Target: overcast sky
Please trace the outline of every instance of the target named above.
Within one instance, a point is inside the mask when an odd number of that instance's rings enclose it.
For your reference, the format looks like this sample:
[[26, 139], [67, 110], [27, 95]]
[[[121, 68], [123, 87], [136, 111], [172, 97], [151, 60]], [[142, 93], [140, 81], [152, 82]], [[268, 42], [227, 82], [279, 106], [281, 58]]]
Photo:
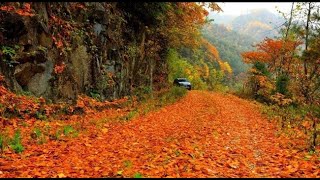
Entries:
[[280, 11], [281, 10], [283, 12], [288, 12], [290, 11], [292, 2], [242, 2], [238, 3], [228, 2], [222, 3], [224, 2], [218, 2], [220, 3], [216, 3], [225, 11], [218, 14], [225, 15], [238, 15], [245, 14], [251, 10], [254, 9], [258, 9], [265, 8], [272, 12], [277, 14], [276, 7], [275, 9], [276, 5]]

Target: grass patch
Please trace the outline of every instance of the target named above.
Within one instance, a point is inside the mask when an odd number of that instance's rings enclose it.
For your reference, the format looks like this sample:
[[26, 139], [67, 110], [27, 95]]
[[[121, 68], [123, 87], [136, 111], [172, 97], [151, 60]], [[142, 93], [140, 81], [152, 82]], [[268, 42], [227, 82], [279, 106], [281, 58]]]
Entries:
[[143, 175], [140, 173], [138, 172], [134, 174], [133, 177], [136, 178], [143, 178]]
[[47, 120], [47, 116], [42, 112], [37, 111], [35, 114], [35, 117], [40, 120]]
[[136, 109], [131, 111], [123, 118], [126, 120], [130, 120], [137, 116], [139, 113], [140, 112]]
[[63, 133], [65, 136], [69, 136], [76, 137], [78, 136], [78, 132], [71, 126], [69, 125], [67, 125], [63, 127]]
[[132, 167], [132, 162], [129, 160], [125, 160], [123, 163], [126, 168], [128, 168]]
[[24, 151], [24, 148], [22, 144], [21, 143], [21, 135], [20, 130], [16, 130], [18, 131], [15, 131], [14, 136], [11, 140], [10, 145], [13, 150], [17, 153], [20, 153]]

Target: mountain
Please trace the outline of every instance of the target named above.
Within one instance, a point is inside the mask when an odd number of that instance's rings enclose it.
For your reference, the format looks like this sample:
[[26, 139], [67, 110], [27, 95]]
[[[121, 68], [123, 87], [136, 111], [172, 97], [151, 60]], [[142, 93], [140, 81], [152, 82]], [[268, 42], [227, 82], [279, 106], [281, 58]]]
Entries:
[[284, 19], [277, 15], [272, 13], [265, 9], [255, 9], [246, 14], [238, 16], [227, 15], [212, 13], [209, 15], [209, 19], [214, 19], [214, 21], [203, 28], [202, 31], [203, 36], [216, 47], [219, 52], [221, 59], [228, 62], [232, 68], [235, 75], [245, 71], [248, 67], [248, 65], [243, 63], [242, 59], [240, 54], [245, 51], [253, 50], [253, 45], [259, 43], [266, 37], [272, 38], [279, 35], [278, 31], [280, 26], [284, 21]]
[[252, 50], [252, 44], [257, 43], [256, 39], [244, 34], [239, 34], [238, 32], [234, 31], [227, 27], [223, 24], [215, 24], [211, 23], [206, 26], [202, 29], [202, 33], [205, 38], [216, 47], [219, 52], [221, 59], [228, 62], [232, 68], [235, 75], [240, 73], [246, 71], [248, 66], [244, 63], [242, 61], [240, 54], [242, 52]]
[[266, 36], [272, 38], [279, 35], [278, 33], [279, 27], [284, 22], [283, 18], [271, 12], [266, 9], [253, 9], [249, 13], [238, 16], [226, 15], [214, 13], [211, 13], [209, 16], [210, 19], [214, 19], [214, 23], [218, 24], [222, 24], [227, 27], [240, 34], [247, 35], [259, 41], [263, 40]]
[[262, 40], [266, 37], [268, 37], [272, 38], [279, 35], [278, 32], [280, 26], [284, 23], [284, 19], [279, 16], [276, 15], [265, 9], [255, 9], [257, 10], [252, 10], [250, 13], [236, 17], [231, 23], [231, 25], [232, 29], [240, 33], [241, 34], [249, 35], [254, 38], [258, 40]]

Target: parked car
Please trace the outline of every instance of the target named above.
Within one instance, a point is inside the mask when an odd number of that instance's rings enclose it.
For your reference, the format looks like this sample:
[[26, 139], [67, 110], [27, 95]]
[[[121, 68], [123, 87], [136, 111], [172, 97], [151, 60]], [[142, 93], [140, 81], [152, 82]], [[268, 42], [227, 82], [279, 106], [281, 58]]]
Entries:
[[174, 80], [173, 84], [177, 86], [182, 86], [189, 90], [193, 89], [192, 88], [192, 86], [190, 82], [185, 78], [178, 78], [174, 79]]

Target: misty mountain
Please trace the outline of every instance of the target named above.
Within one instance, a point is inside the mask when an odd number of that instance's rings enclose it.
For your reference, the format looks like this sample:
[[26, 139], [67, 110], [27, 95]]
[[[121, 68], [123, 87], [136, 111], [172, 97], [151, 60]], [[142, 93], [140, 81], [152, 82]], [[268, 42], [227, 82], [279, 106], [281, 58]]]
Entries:
[[252, 10], [246, 14], [245, 14], [235, 17], [229, 15], [215, 14], [210, 14], [209, 18], [211, 18], [215, 20], [212, 22], [219, 24], [223, 24], [227, 27], [228, 27], [237, 32], [244, 35], [248, 35], [255, 39], [259, 41], [263, 40], [266, 37], [274, 38], [274, 37], [279, 35], [278, 31], [280, 26], [283, 24], [284, 20], [283, 18], [271, 12], [266, 9], [254, 9], [256, 10]]
[[260, 40], [264, 39], [266, 36], [272, 38], [279, 35], [278, 32], [280, 26], [284, 23], [284, 19], [265, 9], [259, 9], [251, 11], [249, 14], [242, 15], [237, 17], [232, 21], [231, 25], [232, 29], [242, 34], [250, 35], [250, 36]]

